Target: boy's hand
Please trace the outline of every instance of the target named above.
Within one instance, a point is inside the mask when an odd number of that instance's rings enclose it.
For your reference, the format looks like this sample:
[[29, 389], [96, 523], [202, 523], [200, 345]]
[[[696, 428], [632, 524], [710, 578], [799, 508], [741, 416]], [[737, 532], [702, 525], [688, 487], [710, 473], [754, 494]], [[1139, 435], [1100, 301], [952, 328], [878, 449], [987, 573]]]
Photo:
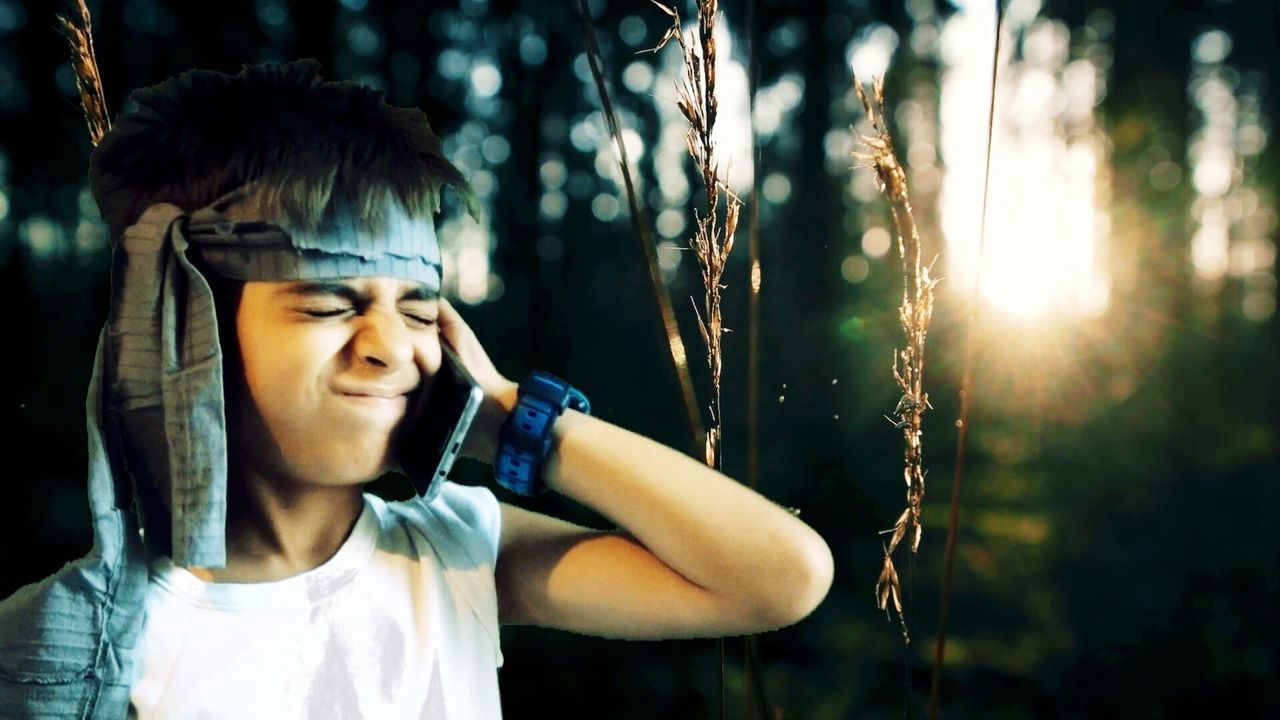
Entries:
[[439, 303], [439, 326], [441, 342], [448, 345], [456, 354], [484, 392], [485, 398], [460, 451], [463, 456], [477, 459], [492, 465], [496, 456], [499, 431], [517, 402], [518, 385], [505, 377], [495, 367], [472, 330], [448, 301], [441, 296]]

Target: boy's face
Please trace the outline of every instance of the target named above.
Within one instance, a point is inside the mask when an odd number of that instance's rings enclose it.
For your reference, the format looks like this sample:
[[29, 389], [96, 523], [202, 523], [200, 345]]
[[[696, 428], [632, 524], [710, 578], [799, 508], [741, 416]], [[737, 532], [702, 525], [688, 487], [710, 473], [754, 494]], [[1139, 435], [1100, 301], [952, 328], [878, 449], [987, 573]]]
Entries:
[[292, 482], [328, 485], [346, 485], [370, 480], [390, 467], [392, 438], [408, 407], [407, 393], [427, 388], [441, 364], [437, 293], [411, 281], [381, 277], [312, 282], [245, 282], [236, 321], [245, 380], [243, 394], [228, 405], [235, 426], [231, 442], [249, 471]]

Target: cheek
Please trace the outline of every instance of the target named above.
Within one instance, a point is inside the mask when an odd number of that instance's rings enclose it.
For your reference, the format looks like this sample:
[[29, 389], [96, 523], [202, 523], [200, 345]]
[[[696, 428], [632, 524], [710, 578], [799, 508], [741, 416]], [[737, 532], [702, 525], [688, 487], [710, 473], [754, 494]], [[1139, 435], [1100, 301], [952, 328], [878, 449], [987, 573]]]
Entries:
[[288, 328], [277, 328], [270, 332], [250, 331], [241, 335], [241, 354], [248, 395], [269, 427], [284, 422], [291, 424], [292, 416], [313, 406], [318, 400], [320, 390], [328, 378], [329, 369], [326, 361], [336, 355], [337, 351], [329, 349], [332, 344], [341, 347], [340, 339], [327, 337], [323, 334], [290, 332]]
[[415, 344], [415, 362], [420, 373], [419, 384], [419, 389], [427, 390], [431, 387], [435, 376], [443, 363], [443, 351], [437, 336], [433, 336]]
[[337, 364], [341, 357], [342, 339], [331, 333], [294, 332], [284, 327], [243, 336], [242, 358], [245, 382], [242, 394], [242, 424], [252, 430], [240, 446], [247, 452], [246, 461], [266, 472], [282, 474], [300, 481], [329, 483], [366, 480], [378, 474], [386, 453], [387, 433], [377, 434], [355, 422], [360, 418], [341, 412], [326, 395], [334, 374], [342, 371]]
[[419, 344], [416, 350], [419, 366], [424, 374], [428, 376], [434, 375], [440, 369], [443, 359], [443, 354], [438, 335], [434, 335]]

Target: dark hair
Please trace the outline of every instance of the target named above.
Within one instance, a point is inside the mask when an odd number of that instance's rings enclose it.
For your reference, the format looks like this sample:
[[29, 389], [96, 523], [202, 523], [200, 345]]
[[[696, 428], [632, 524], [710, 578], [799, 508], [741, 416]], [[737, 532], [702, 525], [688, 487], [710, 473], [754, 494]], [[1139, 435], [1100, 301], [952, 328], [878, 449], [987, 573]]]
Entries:
[[263, 216], [304, 230], [318, 227], [333, 204], [341, 203], [355, 209], [371, 234], [382, 231], [389, 193], [415, 219], [438, 212], [442, 185], [452, 185], [473, 217], [479, 212], [476, 197], [458, 169], [443, 156], [440, 143], [420, 109], [389, 106], [382, 91], [355, 83], [321, 81], [318, 61], [304, 60], [289, 63], [246, 66], [235, 76], [204, 70], [194, 70], [130, 94], [136, 109], [121, 116], [92, 153], [90, 167], [91, 189], [114, 240], [152, 204], [168, 202], [190, 212], [233, 190], [253, 182], [257, 190], [254, 199]]

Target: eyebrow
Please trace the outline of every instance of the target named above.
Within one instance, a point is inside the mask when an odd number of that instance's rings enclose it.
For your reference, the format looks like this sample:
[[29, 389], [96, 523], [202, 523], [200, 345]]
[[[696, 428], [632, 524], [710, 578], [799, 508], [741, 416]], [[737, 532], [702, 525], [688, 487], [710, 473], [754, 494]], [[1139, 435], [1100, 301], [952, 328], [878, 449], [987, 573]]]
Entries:
[[[320, 296], [337, 296], [355, 304], [367, 303], [370, 299], [368, 295], [346, 284], [337, 282], [303, 282], [290, 286], [285, 290], [290, 294], [307, 297]], [[439, 299], [439, 291], [426, 285], [420, 284], [415, 284], [400, 295], [398, 301], [434, 301]]]

